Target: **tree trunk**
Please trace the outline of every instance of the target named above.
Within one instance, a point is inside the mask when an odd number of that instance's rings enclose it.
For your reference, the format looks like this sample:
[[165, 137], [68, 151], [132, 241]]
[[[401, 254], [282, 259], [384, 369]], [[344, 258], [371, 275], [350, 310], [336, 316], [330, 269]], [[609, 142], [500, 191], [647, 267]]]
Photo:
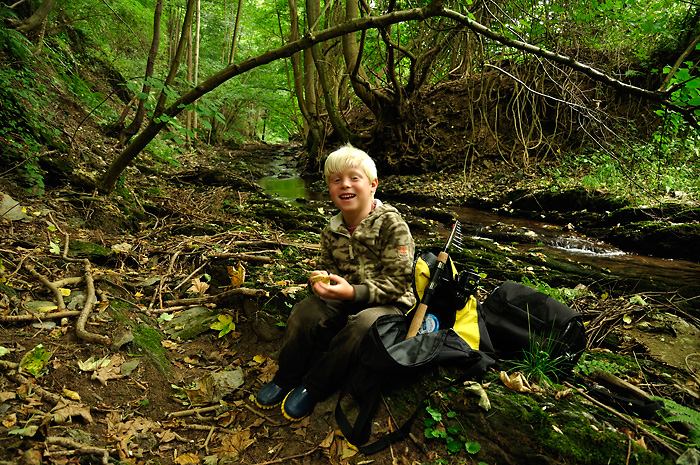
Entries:
[[[302, 134], [305, 138], [308, 133], [310, 122], [310, 116], [308, 112], [304, 94], [302, 59], [302, 53], [294, 53], [290, 58], [292, 66], [294, 95], [296, 96], [298, 107], [301, 113], [304, 133]], [[296, 41], [300, 38], [299, 31], [298, 13], [296, 0], [289, 0], [290, 14], [290, 42]]]
[[242, 6], [242, 0], [238, 0], [238, 5], [236, 14], [234, 30], [231, 42], [231, 47], [228, 61], [228, 65], [231, 65], [234, 61], [238, 35], [239, 31], [239, 25], [241, 16]]
[[[194, 60], [194, 74], [193, 81], [195, 87], [198, 82], [200, 51], [200, 47], [201, 19], [201, 0], [197, 0], [197, 13], [196, 20], [195, 37]], [[193, 137], [197, 140], [198, 119], [198, 115], [196, 111], [194, 112], [193, 129], [194, 132]]]
[[163, 8], [163, 0], [157, 0], [155, 7], [153, 37], [147, 61], [142, 91], [143, 97], [138, 99], [138, 106], [133, 120], [129, 126], [122, 131], [119, 136], [120, 143], [128, 142], [141, 128], [146, 112], [145, 104], [148, 100], [151, 88], [150, 80], [152, 79], [155, 62], [158, 52], [160, 40], [160, 34], [161, 20]]
[[28, 18], [24, 20], [10, 19], [7, 22], [8, 27], [16, 30], [25, 35], [27, 35], [42, 26], [42, 25], [54, 7], [56, 0], [44, 0], [34, 13]]
[[[186, 81], [186, 85], [188, 89], [193, 87], [193, 40], [192, 27], [191, 24], [187, 31], [187, 48]], [[190, 109], [186, 111], [186, 130], [185, 137], [187, 143], [191, 142], [191, 138], [193, 123], [193, 110]], [[197, 0], [195, 0], [196, 4]]]
[[[340, 117], [337, 107], [337, 102], [332, 88], [331, 90], [331, 79], [327, 72], [326, 59], [321, 53], [319, 45], [315, 45], [310, 48], [312, 57], [318, 77], [318, 81], [322, 89], [325, 106], [331, 124], [338, 137], [344, 142], [355, 141], [355, 136], [349, 130]], [[307, 1], [307, 17], [309, 23], [316, 24], [318, 19], [318, 10], [308, 7], [313, 2]]]
[[[188, 33], [191, 29], [194, 14], [195, 4], [195, 0], [188, 0], [181, 33], [177, 48], [173, 57], [169, 71], [163, 86], [166, 87], [170, 86], [174, 81], [177, 74], [182, 57], [185, 51], [187, 44]], [[160, 95], [154, 111], [154, 119], [162, 115], [167, 98], [167, 94], [164, 89]]]

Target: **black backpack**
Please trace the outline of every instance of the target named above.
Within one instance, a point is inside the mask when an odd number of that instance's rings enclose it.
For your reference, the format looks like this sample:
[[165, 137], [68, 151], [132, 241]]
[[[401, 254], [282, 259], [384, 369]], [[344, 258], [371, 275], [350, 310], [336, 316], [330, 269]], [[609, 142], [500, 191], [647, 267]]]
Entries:
[[[372, 419], [381, 397], [381, 388], [385, 381], [406, 375], [419, 375], [422, 369], [441, 363], [460, 367], [460, 376], [454, 382], [448, 383], [440, 389], [462, 382], [467, 379], [480, 377], [495, 361], [488, 355], [492, 350], [481, 313], [481, 306], [473, 295], [476, 284], [473, 279], [460, 279], [452, 261], [448, 259], [447, 268], [452, 273], [444, 273], [432, 297], [428, 311], [432, 315], [439, 316], [439, 330], [420, 333], [413, 337], [406, 339], [412, 315], [386, 315], [378, 318], [362, 341], [359, 362], [341, 390], [335, 410], [336, 421], [344, 437], [366, 455], [380, 451], [390, 444], [407, 436], [412, 423], [420, 411], [418, 406], [399, 429], [367, 445], [370, 437]], [[414, 262], [414, 287], [419, 301], [431, 271], [435, 269], [438, 249], [426, 249], [416, 254]], [[342, 402], [349, 394], [354, 398], [360, 410], [352, 423], [343, 409]]]
[[552, 359], [560, 358], [563, 368], [573, 368], [585, 349], [587, 341], [582, 317], [579, 313], [544, 293], [522, 284], [507, 281], [500, 284], [482, 303], [483, 315], [487, 329], [498, 358], [504, 359], [521, 357], [524, 352], [536, 349], [547, 352]]

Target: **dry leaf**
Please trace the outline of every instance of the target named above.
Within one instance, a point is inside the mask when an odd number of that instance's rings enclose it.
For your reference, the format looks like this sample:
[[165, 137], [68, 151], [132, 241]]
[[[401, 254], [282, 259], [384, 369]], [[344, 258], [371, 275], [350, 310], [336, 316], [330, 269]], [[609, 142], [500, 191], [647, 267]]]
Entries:
[[199, 464], [201, 461], [197, 455], [193, 453], [185, 453], [178, 456], [174, 461], [176, 464], [181, 465]]
[[227, 267], [230, 279], [231, 285], [232, 287], [236, 288], [241, 286], [245, 280], [245, 270], [241, 262], [239, 260], [237, 267], [237, 269], [232, 266]]
[[77, 401], [79, 402], [81, 399], [79, 393], [76, 392], [68, 389], [67, 388], [63, 388], [62, 393], [64, 396], [72, 400]]
[[96, 369], [91, 378], [92, 379], [97, 379], [105, 387], [108, 379], [119, 379], [124, 377], [121, 373], [120, 367], [124, 362], [124, 358], [119, 353], [115, 353], [107, 366], [101, 366], [100, 368]]
[[205, 294], [207, 290], [208, 290], [210, 286], [208, 283], [200, 281], [199, 277], [191, 280], [192, 284], [187, 290], [188, 293]]
[[532, 392], [533, 390], [529, 383], [523, 374], [519, 372], [514, 373], [510, 375], [504, 371], [500, 371], [500, 379], [508, 388], [517, 392], [526, 393]]
[[4, 427], [9, 429], [16, 424], [17, 420], [17, 417], [15, 413], [5, 416], [2, 420], [2, 424]]
[[68, 403], [64, 401], [60, 401], [51, 411], [53, 416], [53, 421], [58, 424], [68, 423], [73, 417], [79, 417], [83, 419], [85, 423], [92, 423], [93, 420], [90, 411], [90, 407], [80, 404]]

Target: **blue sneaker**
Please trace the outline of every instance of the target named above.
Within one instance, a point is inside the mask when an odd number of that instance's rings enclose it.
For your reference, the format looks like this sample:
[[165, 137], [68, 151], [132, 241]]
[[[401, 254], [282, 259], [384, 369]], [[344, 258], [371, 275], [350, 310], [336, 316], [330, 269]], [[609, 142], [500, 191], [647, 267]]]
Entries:
[[285, 417], [291, 421], [299, 421], [311, 413], [316, 402], [310, 395], [304, 386], [299, 386], [291, 391], [285, 398], [282, 404], [282, 410]]
[[258, 407], [264, 409], [270, 409], [280, 405], [289, 391], [289, 390], [281, 388], [272, 381], [271, 381], [261, 388], [256, 397], [255, 402]]

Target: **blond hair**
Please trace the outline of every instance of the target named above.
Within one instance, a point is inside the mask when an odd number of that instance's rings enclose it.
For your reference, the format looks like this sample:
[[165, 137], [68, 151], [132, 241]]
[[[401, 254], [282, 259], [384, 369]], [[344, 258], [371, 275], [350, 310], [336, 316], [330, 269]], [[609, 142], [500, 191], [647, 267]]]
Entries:
[[326, 183], [328, 184], [331, 173], [338, 173], [350, 168], [361, 168], [369, 179], [370, 184], [377, 178], [377, 170], [374, 162], [367, 153], [355, 147], [348, 143], [337, 150], [328, 155], [325, 162], [324, 172]]

